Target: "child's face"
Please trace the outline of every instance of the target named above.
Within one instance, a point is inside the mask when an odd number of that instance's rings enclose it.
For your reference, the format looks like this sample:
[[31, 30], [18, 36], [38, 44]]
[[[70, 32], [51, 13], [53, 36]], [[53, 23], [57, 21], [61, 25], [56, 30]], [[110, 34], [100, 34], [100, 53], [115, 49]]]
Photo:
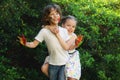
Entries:
[[53, 8], [52, 7], [50, 14], [49, 15], [50, 19], [50, 23], [56, 25], [59, 23], [60, 18], [60, 14]]
[[75, 31], [76, 25], [76, 21], [72, 19], [67, 19], [65, 23], [61, 25], [63, 26], [63, 27], [67, 29], [69, 34], [73, 33]]

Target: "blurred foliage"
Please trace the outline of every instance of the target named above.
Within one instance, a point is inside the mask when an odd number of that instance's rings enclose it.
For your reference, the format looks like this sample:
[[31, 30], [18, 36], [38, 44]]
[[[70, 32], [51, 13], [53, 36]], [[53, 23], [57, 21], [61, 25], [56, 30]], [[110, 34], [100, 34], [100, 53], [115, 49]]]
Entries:
[[2, 56], [0, 58], [0, 72], [1, 76], [0, 74], [0, 80], [9, 80], [7, 79], [11, 80], [20, 79], [20, 77], [19, 73], [18, 73], [16, 68], [8, 64], [11, 63], [9, 62], [11, 61], [6, 58]]
[[0, 47], [0, 80], [46, 80], [45, 74], [41, 73], [40, 68], [44, 61], [46, 55], [48, 55], [47, 49], [44, 42], [34, 49], [30, 49], [22, 46], [23, 45], [20, 45], [17, 39], [17, 36], [23, 34], [26, 36], [28, 41], [32, 41], [38, 32], [41, 28], [41, 18], [43, 7], [50, 3], [57, 3], [61, 8], [64, 16], [68, 15], [72, 15], [76, 17], [78, 21], [77, 29], [76, 29], [75, 33], [84, 35], [84, 40], [83, 44], [76, 50], [79, 50], [80, 54], [82, 69], [82, 75], [81, 80], [119, 80], [120, 68], [120, 36], [120, 1], [118, 0], [36, 0], [38, 1], [32, 0], [2, 0], [0, 3], [0, 42], [1, 40]]

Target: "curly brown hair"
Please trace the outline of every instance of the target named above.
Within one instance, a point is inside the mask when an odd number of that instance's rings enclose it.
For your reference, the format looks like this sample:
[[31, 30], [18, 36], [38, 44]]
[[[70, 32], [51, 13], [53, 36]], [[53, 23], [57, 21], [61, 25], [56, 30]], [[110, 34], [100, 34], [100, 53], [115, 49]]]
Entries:
[[56, 4], [50, 4], [46, 6], [43, 10], [43, 14], [42, 19], [43, 25], [50, 25], [50, 19], [49, 15], [51, 11], [51, 9], [55, 9], [60, 15], [61, 18], [62, 14], [60, 6]]

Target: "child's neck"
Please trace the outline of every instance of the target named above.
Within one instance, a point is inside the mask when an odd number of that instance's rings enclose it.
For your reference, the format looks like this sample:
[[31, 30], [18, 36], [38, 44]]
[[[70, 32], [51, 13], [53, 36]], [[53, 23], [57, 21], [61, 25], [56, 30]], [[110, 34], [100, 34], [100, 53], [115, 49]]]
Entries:
[[48, 29], [58, 27], [58, 25], [46, 25], [44, 28]]
[[72, 35], [74, 33], [69, 33], [68, 31], [68, 35]]
[[58, 27], [58, 25], [51, 24], [51, 25], [48, 26], [50, 27]]

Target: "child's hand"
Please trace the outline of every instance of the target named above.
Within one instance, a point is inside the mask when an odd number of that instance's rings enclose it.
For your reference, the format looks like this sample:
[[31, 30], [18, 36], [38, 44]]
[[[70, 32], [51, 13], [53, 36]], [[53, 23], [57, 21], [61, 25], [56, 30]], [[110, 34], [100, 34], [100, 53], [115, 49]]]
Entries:
[[20, 36], [18, 36], [19, 42], [23, 45], [25, 45], [27, 41], [24, 35]]
[[70, 39], [72, 39], [76, 40], [77, 36], [76, 35], [72, 35], [71, 37], [70, 35]]
[[82, 35], [78, 35], [76, 40], [75, 41], [75, 45], [78, 47], [82, 44], [83, 40], [83, 36]]
[[59, 29], [56, 27], [54, 28], [50, 28], [50, 31], [55, 34], [59, 33]]

